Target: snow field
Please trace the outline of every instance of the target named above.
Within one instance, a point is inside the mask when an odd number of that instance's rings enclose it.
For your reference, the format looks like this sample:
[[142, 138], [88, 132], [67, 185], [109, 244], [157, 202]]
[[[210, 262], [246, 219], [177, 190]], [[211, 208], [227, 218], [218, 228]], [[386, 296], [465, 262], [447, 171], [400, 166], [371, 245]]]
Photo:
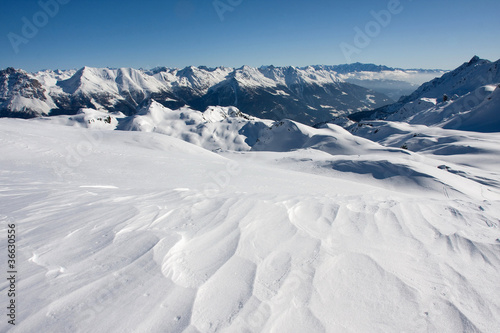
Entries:
[[[292, 122], [280, 126], [267, 151], [227, 151], [217, 154], [178, 139], [157, 133], [92, 130], [45, 121], [0, 120], [0, 189], [2, 218], [16, 221], [19, 237], [19, 323], [11, 332], [403, 332], [494, 332], [500, 330], [499, 276], [500, 258], [500, 220], [498, 174], [492, 169], [482, 169], [480, 162], [465, 166], [462, 155], [419, 153], [384, 147], [334, 127], [311, 129]], [[485, 134], [473, 141], [493, 162], [497, 155], [488, 146], [497, 136]], [[291, 142], [283, 136], [285, 132], [295, 137]], [[68, 146], [77, 154], [69, 159]], [[0, 323], [2, 332], [7, 329], [5, 321]], [[467, 172], [468, 178], [452, 170]], [[437, 168], [445, 163], [451, 170]]]

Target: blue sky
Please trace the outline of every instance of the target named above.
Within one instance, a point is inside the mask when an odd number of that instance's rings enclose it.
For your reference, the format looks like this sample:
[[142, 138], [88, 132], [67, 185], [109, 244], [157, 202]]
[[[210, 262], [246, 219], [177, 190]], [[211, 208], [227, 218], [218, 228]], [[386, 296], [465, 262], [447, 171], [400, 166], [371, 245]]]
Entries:
[[[13, 67], [27, 70], [80, 68], [84, 66], [150, 68], [158, 66], [177, 67], [195, 65], [239, 67], [243, 65], [289, 65], [300, 66], [320, 64], [332, 65], [359, 61], [405, 68], [433, 68], [452, 69], [476, 55], [491, 60], [500, 59], [500, 0], [453, 1], [409, 0], [353, 0], [349, 1], [321, 0], [183, 0], [163, 1], [145, 0], [132, 2], [109, 0], [19, 0], [15, 1], [2, 1], [0, 13], [0, 68]], [[371, 13], [386, 13], [383, 21], [377, 21]], [[59, 8], [50, 5], [45, 11], [40, 3], [57, 3]]]

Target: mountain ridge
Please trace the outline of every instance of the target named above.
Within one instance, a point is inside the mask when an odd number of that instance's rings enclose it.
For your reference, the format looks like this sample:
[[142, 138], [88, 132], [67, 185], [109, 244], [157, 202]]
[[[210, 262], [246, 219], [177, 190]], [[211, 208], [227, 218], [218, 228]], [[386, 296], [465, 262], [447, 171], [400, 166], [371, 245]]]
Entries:
[[[182, 69], [170, 69], [166, 67], [160, 67], [150, 70], [127, 68], [96, 68], [86, 66], [78, 70], [60, 71], [47, 70], [34, 73], [9, 68], [0, 72], [0, 82], [5, 90], [0, 101], [0, 117], [32, 117], [65, 114], [75, 114], [82, 108], [90, 108], [133, 115], [152, 98], [166, 107], [176, 109], [187, 105], [202, 112], [209, 106], [234, 106], [253, 116], [278, 120], [284, 118], [289, 118], [311, 125], [329, 120], [337, 116], [374, 108], [391, 102], [390, 98], [382, 93], [354, 84], [328, 66], [318, 66], [299, 67], [289, 66], [281, 67], [269, 66], [255, 67], [243, 66], [239, 68], [221, 67], [214, 68], [189, 66]], [[17, 76], [20, 83], [25, 88], [7, 83], [12, 75]], [[28, 98], [35, 96], [30, 103], [20, 97]], [[377, 67], [386, 70], [386, 65]]]
[[362, 112], [348, 116], [353, 120], [357, 121], [366, 120], [385, 120], [407, 122], [415, 124], [438, 125], [458, 129], [480, 129], [484, 131], [498, 131], [500, 127], [488, 127], [488, 123], [480, 127], [476, 120], [474, 125], [468, 124], [469, 120], [477, 118], [477, 114], [482, 114], [481, 119], [495, 123], [498, 117], [495, 112], [497, 97], [497, 87], [500, 82], [500, 60], [493, 62], [475, 56], [469, 61], [464, 63], [456, 69], [422, 85], [411, 94], [403, 97], [398, 102], [367, 112]]

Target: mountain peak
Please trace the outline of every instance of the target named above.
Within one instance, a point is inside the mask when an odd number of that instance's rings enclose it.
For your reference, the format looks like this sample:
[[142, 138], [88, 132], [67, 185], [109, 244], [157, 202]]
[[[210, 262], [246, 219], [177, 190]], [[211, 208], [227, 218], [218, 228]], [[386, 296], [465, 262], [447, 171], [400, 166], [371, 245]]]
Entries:
[[4, 70], [0, 71], [1, 74], [10, 75], [15, 73], [19, 71], [17, 70], [16, 69], [12, 67], [9, 67]]
[[480, 58], [479, 58], [476, 54], [469, 62], [469, 64], [473, 64], [478, 62], [482, 59]]

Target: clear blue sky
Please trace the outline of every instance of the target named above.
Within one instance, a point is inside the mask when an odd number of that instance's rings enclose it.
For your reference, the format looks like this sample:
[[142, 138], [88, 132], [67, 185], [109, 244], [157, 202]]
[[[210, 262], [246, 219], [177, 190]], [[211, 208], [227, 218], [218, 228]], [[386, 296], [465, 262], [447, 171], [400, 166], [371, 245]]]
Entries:
[[[500, 59], [500, 0], [400, 0], [397, 14], [391, 14], [390, 23], [385, 26], [374, 24], [375, 20], [369, 12], [387, 10], [389, 2], [397, 0], [217, 0], [216, 4], [225, 4], [231, 10], [216, 9], [213, 0], [131, 1], [119, 0], [40, 0], [44, 2], [58, 1], [69, 3], [59, 5], [58, 12], [52, 17], [44, 13], [37, 0], [2, 1], [0, 5], [0, 69], [10, 66], [27, 70], [80, 68], [84, 66], [151, 68], [156, 66], [181, 67], [195, 65], [238, 67], [244, 65], [288, 65], [301, 66], [319, 64], [339, 64], [358, 61], [407, 68], [435, 68], [452, 69], [476, 55], [491, 60]], [[372, 29], [369, 43], [355, 43], [355, 27], [365, 30], [368, 25]], [[340, 44], [356, 47], [357, 51], [347, 58], [341, 50]], [[24, 27], [27, 22], [41, 26], [36, 33]], [[17, 54], [11, 40], [17, 45]]]

